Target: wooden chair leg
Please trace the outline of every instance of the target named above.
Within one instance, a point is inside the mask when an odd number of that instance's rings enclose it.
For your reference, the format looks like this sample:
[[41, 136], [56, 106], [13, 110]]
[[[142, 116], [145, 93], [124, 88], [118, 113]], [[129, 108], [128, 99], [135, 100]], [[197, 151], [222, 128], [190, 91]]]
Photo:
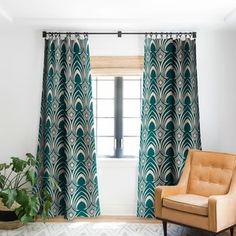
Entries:
[[163, 227], [164, 236], [167, 236], [167, 221], [162, 221]]
[[230, 230], [230, 235], [233, 236], [234, 234], [234, 227], [231, 227]]

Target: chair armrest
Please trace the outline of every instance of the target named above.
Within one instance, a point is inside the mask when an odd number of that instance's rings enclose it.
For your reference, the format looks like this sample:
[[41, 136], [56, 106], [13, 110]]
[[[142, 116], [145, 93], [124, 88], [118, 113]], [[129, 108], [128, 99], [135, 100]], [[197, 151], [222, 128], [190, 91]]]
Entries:
[[172, 195], [182, 194], [186, 193], [186, 185], [181, 184], [183, 185], [177, 184], [179, 185], [171, 186], [159, 186], [155, 188], [155, 216], [157, 217], [161, 217], [162, 199], [165, 197]]
[[210, 231], [217, 232], [226, 228], [230, 227], [235, 224], [236, 224], [236, 203], [235, 205], [236, 199], [236, 194], [230, 193], [229, 194], [223, 195], [213, 195], [209, 197], [208, 204], [209, 229]]
[[159, 186], [155, 188], [155, 212], [155, 216], [159, 218], [161, 218], [162, 212], [162, 199], [165, 197], [172, 195], [181, 194], [185, 194], [187, 190], [188, 181], [190, 172], [191, 155], [192, 151], [190, 149], [189, 154], [189, 155], [186, 161], [181, 177], [178, 184], [174, 186]]
[[236, 224], [236, 172], [236, 168], [234, 168], [233, 174], [230, 186], [229, 191], [227, 194], [223, 195], [214, 195], [209, 197], [208, 204], [209, 229], [212, 231], [217, 232], [221, 230], [232, 226]]

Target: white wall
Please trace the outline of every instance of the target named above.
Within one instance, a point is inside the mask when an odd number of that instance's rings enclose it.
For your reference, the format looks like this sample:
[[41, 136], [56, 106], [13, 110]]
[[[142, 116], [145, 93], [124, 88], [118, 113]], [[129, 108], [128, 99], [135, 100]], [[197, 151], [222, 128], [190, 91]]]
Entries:
[[42, 80], [43, 56], [44, 46], [40, 34], [30, 30], [21, 29], [17, 30], [10, 29], [12, 30], [1, 32], [0, 43], [0, 114], [0, 161], [6, 161], [10, 156], [19, 155], [23, 155], [27, 152], [35, 153], [39, 121]]
[[[0, 161], [7, 161], [10, 156], [17, 155], [22, 155], [28, 152], [36, 153], [42, 82], [43, 58], [44, 43], [40, 31], [20, 28], [1, 32], [0, 43], [0, 106], [1, 110], [0, 123]], [[199, 31], [197, 39], [197, 54], [201, 125], [202, 141], [203, 149], [217, 150], [228, 152], [236, 152], [235, 136], [236, 132], [236, 95], [235, 91], [236, 85], [236, 77], [235, 73], [236, 63], [235, 57], [236, 53], [236, 32], [208, 31]], [[123, 160], [99, 159], [98, 164], [99, 189], [102, 214], [107, 215], [136, 215], [137, 184], [137, 160]], [[125, 36], [121, 38], [103, 36], [90, 37], [90, 47], [91, 55], [143, 55], [143, 37], [133, 36]]]
[[236, 75], [235, 71], [236, 67], [236, 31], [215, 31], [213, 32], [203, 31], [198, 34], [197, 43], [197, 58], [198, 74], [200, 109], [200, 116], [202, 140], [203, 149], [208, 150], [213, 150], [236, 153], [236, 83]]
[[103, 158], [98, 160], [97, 164], [98, 168], [99, 194], [102, 213], [104, 215], [136, 215], [137, 189], [137, 177], [138, 159], [127, 159], [123, 160], [117, 159], [105, 159]]

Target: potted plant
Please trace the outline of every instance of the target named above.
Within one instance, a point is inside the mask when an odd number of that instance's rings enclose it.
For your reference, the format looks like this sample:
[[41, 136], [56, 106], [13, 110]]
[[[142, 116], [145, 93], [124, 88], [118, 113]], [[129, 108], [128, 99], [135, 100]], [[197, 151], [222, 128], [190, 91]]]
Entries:
[[[44, 219], [49, 216], [49, 212], [53, 202], [51, 196], [48, 192], [37, 186], [42, 186], [43, 179], [37, 178], [36, 171], [36, 167], [40, 167], [39, 164], [40, 164], [32, 154], [27, 153], [25, 159], [17, 157], [11, 157], [11, 160], [9, 164], [3, 163], [0, 164], [0, 196], [2, 205], [6, 206], [2, 210], [0, 206], [0, 221], [13, 221], [17, 220], [18, 224], [14, 224], [16, 228], [25, 223], [35, 220], [38, 215], [43, 217]], [[56, 187], [54, 188], [59, 188], [56, 182], [50, 175], [48, 180]]]

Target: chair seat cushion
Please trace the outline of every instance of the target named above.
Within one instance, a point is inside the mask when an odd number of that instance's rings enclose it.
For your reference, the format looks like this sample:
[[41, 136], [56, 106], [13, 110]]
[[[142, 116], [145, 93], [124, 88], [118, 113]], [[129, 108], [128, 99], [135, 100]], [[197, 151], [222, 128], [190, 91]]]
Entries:
[[187, 194], [181, 194], [177, 195], [174, 195], [163, 198], [163, 206], [168, 208], [180, 211], [182, 211], [190, 213], [204, 216], [208, 216], [208, 197], [200, 196], [201, 195]]

